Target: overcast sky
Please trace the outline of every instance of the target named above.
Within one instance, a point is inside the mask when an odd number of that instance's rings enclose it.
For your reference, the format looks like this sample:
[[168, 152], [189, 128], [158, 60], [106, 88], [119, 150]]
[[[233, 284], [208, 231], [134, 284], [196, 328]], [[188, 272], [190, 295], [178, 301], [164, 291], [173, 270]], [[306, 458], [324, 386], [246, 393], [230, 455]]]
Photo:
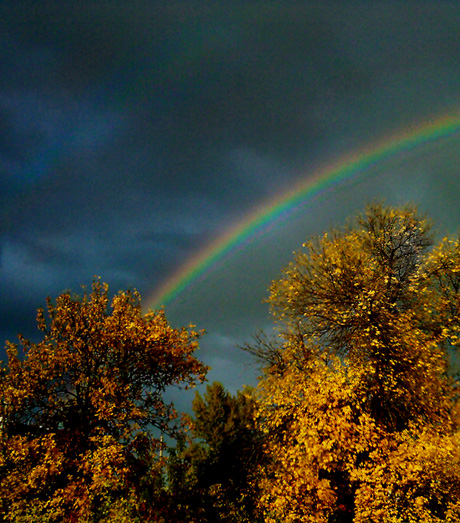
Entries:
[[[18, 0], [0, 8], [0, 340], [14, 340], [18, 332], [35, 337], [35, 309], [67, 288], [77, 292], [97, 274], [114, 291], [136, 287], [146, 300], [180, 268], [251, 213], [327, 166], [362, 149], [445, 116], [460, 114], [460, 3], [456, 1], [347, 2], [147, 1], [86, 2], [82, 0], [31, 2]], [[214, 368], [209, 376], [234, 391], [245, 383], [254, 383], [255, 369], [248, 367], [248, 357], [235, 346], [250, 341], [253, 333], [271, 327], [266, 305], [267, 289], [305, 239], [340, 223], [378, 197], [395, 206], [411, 201], [433, 217], [441, 233], [457, 231], [460, 220], [460, 136], [453, 136], [375, 165], [350, 184], [339, 184], [319, 197], [308, 200], [297, 213], [219, 264], [191, 289], [166, 306], [166, 314], [175, 327], [192, 323], [207, 330], [199, 356]]]

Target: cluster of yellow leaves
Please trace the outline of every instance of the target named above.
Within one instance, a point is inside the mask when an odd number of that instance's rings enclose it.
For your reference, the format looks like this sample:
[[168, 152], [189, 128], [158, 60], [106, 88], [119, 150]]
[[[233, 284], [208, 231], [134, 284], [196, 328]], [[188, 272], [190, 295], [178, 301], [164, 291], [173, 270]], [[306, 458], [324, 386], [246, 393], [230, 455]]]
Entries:
[[257, 479], [263, 493], [260, 499], [260, 506], [266, 522], [327, 522], [341, 514], [345, 519], [356, 523], [387, 522], [391, 523], [458, 521], [460, 517], [460, 435], [452, 430], [447, 417], [445, 427], [430, 423], [422, 418], [415, 419], [406, 430], [399, 432], [390, 431], [376, 421], [367, 408], [365, 372], [345, 365], [336, 357], [326, 363], [321, 360], [314, 360], [304, 370], [289, 368], [282, 379], [272, 376], [262, 380], [260, 390], [259, 423], [266, 433], [265, 452], [268, 460]]
[[82, 521], [102, 504], [102, 500], [127, 499], [143, 480], [141, 476], [147, 473], [153, 483], [159, 463], [154, 453], [162, 443], [152, 435], [152, 426], [173, 434], [171, 422], [176, 415], [173, 405], [163, 402], [163, 392], [171, 385], [193, 386], [196, 381], [204, 379], [207, 368], [194, 357], [199, 334], [191, 328], [174, 329], [168, 323], [162, 311], [142, 313], [139, 293], [135, 292], [118, 293], [109, 305], [107, 286], [95, 280], [91, 294], [79, 298], [64, 292], [53, 302], [48, 300], [47, 319], [43, 310], [38, 311], [38, 324], [45, 337], [37, 344], [20, 337], [20, 346], [8, 343], [8, 363], [1, 371], [2, 414], [0, 449], [0, 510], [2, 519], [14, 521], [22, 515], [27, 515], [33, 505], [35, 513], [54, 521]]
[[260, 472], [262, 495], [259, 506], [266, 522], [385, 522], [389, 523], [459, 521], [460, 483], [459, 414], [456, 382], [452, 372], [452, 354], [460, 339], [460, 242], [446, 239], [430, 253], [429, 224], [411, 208], [393, 209], [376, 205], [346, 228], [308, 242], [272, 287], [269, 301], [278, 326], [281, 343], [277, 362], [266, 368], [260, 382], [259, 424], [266, 433], [265, 452], [268, 462]]
[[423, 428], [414, 426], [400, 434], [394, 435], [389, 448], [379, 446], [371, 455], [371, 460], [364, 466], [354, 472], [352, 479], [360, 485], [356, 492], [356, 512], [355, 523], [388, 521], [392, 523], [414, 523], [425, 522], [430, 523], [455, 522], [460, 520], [460, 436], [458, 432], [451, 434], [440, 433], [432, 428]]
[[283, 521], [325, 521], [340, 502], [338, 488], [342, 488], [341, 477], [348, 477], [362, 455], [371, 450], [379, 439], [380, 433], [373, 420], [363, 409], [364, 400], [361, 389], [361, 376], [343, 366], [335, 357], [333, 362], [326, 362], [320, 359], [309, 362], [308, 369], [288, 368], [282, 379], [287, 387], [280, 387], [280, 378], [269, 377], [261, 382], [261, 402], [259, 406], [259, 421], [267, 435], [265, 450], [269, 460], [262, 478], [264, 494], [259, 503], [267, 512], [267, 521], [274, 521], [278, 518]]

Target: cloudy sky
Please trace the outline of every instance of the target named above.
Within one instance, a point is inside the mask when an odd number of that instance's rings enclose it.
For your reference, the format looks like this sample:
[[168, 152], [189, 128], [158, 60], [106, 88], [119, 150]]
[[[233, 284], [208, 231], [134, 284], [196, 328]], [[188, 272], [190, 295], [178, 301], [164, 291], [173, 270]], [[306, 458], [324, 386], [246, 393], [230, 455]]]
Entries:
[[[14, 340], [18, 332], [35, 337], [35, 312], [48, 295], [54, 297], [69, 288], [79, 292], [82, 284], [89, 285], [96, 274], [114, 291], [137, 287], [148, 306], [159, 288], [199, 255], [258, 209], [265, 209], [292, 189], [352, 155], [446, 117], [460, 115], [460, 4], [455, 1], [348, 2], [232, 1], [121, 1], [111, 2], [59, 1], [29, 2], [18, 0], [0, 8], [0, 338]], [[173, 326], [193, 323], [209, 332], [202, 341], [201, 358], [213, 367], [210, 378], [220, 380], [233, 391], [254, 380], [256, 370], [248, 365], [248, 357], [235, 347], [246, 342], [260, 329], [271, 329], [266, 305], [262, 303], [270, 284], [305, 239], [340, 223], [378, 197], [398, 206], [411, 200], [432, 216], [441, 232], [456, 232], [460, 223], [460, 137], [455, 134], [381, 161], [363, 171], [350, 183], [339, 183], [319, 195], [307, 198], [301, 208], [210, 268], [198, 282], [164, 307]]]

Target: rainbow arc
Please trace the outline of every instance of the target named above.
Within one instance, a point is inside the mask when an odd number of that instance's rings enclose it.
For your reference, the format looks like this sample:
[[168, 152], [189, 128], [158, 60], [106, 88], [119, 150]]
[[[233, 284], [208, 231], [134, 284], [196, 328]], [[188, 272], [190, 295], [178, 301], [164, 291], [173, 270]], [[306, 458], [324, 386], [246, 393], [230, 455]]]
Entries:
[[334, 186], [354, 179], [373, 166], [397, 156], [456, 135], [460, 132], [460, 116], [447, 116], [395, 135], [381, 142], [342, 159], [335, 164], [313, 173], [304, 181], [251, 213], [243, 220], [187, 261], [173, 276], [157, 289], [147, 302], [150, 307], [154, 308], [169, 304], [185, 292], [198, 284], [214, 266], [241, 249], [252, 240], [257, 238], [270, 228], [272, 224], [280, 220], [287, 220], [292, 213], [311, 199]]

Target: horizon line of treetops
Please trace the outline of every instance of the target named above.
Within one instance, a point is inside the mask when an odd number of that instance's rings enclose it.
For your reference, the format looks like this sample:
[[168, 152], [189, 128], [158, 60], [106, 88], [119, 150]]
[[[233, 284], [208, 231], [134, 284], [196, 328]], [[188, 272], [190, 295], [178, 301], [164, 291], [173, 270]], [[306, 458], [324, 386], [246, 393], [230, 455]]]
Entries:
[[273, 335], [256, 334], [253, 342], [243, 347], [260, 365], [259, 385], [230, 394], [219, 382], [208, 384], [204, 394], [196, 393], [191, 415], [179, 414], [163, 395], [170, 386], [189, 388], [205, 381], [208, 367], [195, 356], [201, 334], [192, 327], [172, 328], [162, 310], [142, 312], [139, 292], [127, 290], [109, 298], [108, 286], [97, 279], [81, 297], [66, 291], [37, 311], [37, 323], [42, 337], [35, 343], [19, 335], [17, 343], [6, 342], [7, 361], [0, 366], [0, 520], [10, 522], [304, 523], [435, 523], [460, 521], [460, 428], [458, 351], [460, 343], [460, 240], [447, 237], [435, 243], [430, 221], [413, 206], [395, 208], [373, 203], [343, 226], [305, 242], [278, 279], [272, 283], [268, 300], [275, 326]]

